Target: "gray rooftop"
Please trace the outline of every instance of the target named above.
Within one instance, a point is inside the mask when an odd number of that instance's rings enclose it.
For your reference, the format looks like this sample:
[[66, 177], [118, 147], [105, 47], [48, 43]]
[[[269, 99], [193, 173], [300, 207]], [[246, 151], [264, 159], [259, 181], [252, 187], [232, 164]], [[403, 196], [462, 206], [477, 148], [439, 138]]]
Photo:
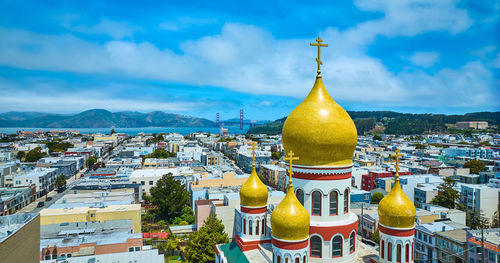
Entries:
[[20, 229], [29, 222], [37, 216], [37, 214], [31, 213], [20, 213], [22, 214], [17, 214], [5, 216], [1, 216], [0, 219], [0, 243]]

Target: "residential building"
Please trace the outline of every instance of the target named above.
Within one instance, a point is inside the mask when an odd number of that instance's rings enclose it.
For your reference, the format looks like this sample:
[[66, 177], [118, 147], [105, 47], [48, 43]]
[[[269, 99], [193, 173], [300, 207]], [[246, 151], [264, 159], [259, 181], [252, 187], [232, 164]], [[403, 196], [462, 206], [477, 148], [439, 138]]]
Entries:
[[467, 227], [447, 222], [433, 222], [435, 223], [418, 224], [415, 229], [415, 258], [417, 262], [421, 260], [430, 263], [438, 263], [437, 259], [438, 257], [436, 247], [436, 233], [458, 229], [464, 229]]
[[26, 213], [21, 213], [7, 216], [0, 216], [0, 262], [34, 263], [40, 262], [39, 253], [38, 253], [40, 246], [40, 217], [38, 214]]
[[484, 121], [465, 121], [461, 122], [456, 122], [456, 127], [459, 129], [487, 129], [488, 127], [488, 122]]
[[436, 253], [438, 262], [462, 263], [466, 262], [467, 256], [467, 247], [466, 230], [462, 229], [457, 229], [448, 231], [441, 232], [435, 233], [436, 243]]
[[33, 183], [36, 187], [37, 198], [47, 194], [47, 193], [55, 188], [55, 182], [57, 175], [57, 168], [37, 168], [32, 170], [25, 173], [20, 174], [14, 177], [13, 182], [13, 187], [30, 187]]
[[184, 179], [180, 181], [187, 187], [190, 180], [186, 177], [192, 177], [194, 173], [190, 167], [178, 167], [174, 168], [150, 169], [137, 169], [132, 172], [129, 178], [129, 182], [136, 184], [141, 184], [143, 193], [149, 194], [152, 187], [156, 186], [156, 183], [165, 175], [170, 174], [177, 179]]
[[279, 180], [281, 176], [282, 177], [286, 177], [286, 169], [277, 165], [268, 164], [264, 164], [260, 166], [259, 172], [263, 177], [268, 184], [270, 186], [275, 188], [279, 190], [285, 190], [285, 185], [283, 184], [285, 180]]
[[0, 188], [0, 216], [12, 214], [21, 209], [36, 199], [36, 187], [33, 183], [32, 185], [26, 187], [10, 188]]
[[482, 252], [481, 250], [483, 245], [482, 241], [484, 237], [484, 258], [485, 258], [484, 262], [492, 263], [496, 263], [500, 262], [500, 228], [492, 228], [488, 229], [484, 229], [482, 234], [480, 230], [467, 230], [467, 242], [468, 258], [467, 262], [472, 263], [482, 263]]
[[460, 203], [466, 207], [469, 212], [474, 212], [483, 216], [491, 222], [493, 214], [498, 210], [498, 198], [500, 189], [484, 185], [465, 184], [461, 184], [461, 195]]

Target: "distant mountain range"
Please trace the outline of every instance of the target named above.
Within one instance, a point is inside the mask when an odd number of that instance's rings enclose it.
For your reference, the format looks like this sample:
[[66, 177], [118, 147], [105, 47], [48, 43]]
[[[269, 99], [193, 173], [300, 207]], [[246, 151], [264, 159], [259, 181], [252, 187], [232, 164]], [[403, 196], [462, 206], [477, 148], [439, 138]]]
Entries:
[[133, 112], [112, 112], [102, 109], [92, 109], [74, 115], [64, 114], [54, 114], [35, 112], [12, 112], [0, 113], [0, 127], [25, 127], [48, 128], [113, 128], [160, 127], [216, 127], [215, 123], [207, 119], [155, 111], [147, 113]]
[[[439, 132], [450, 131], [449, 124], [454, 124], [459, 121], [488, 121], [489, 125], [495, 125], [497, 130], [500, 123], [500, 111], [494, 112], [478, 112], [461, 115], [427, 114], [421, 114], [401, 113], [389, 111], [348, 111], [356, 126], [359, 134], [363, 134], [372, 131], [378, 124], [386, 134], [422, 134], [428, 132]], [[246, 134], [260, 134], [264, 133], [270, 135], [281, 134], [282, 128], [287, 117], [285, 117], [260, 126], [250, 128]]]

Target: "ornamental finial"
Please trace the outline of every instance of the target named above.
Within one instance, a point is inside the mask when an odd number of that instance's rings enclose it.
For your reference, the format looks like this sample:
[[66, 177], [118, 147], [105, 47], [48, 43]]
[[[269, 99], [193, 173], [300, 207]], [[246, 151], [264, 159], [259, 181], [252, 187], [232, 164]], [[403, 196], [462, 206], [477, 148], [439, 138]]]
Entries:
[[293, 151], [290, 151], [287, 156], [289, 157], [284, 157], [283, 160], [288, 161], [289, 161], [289, 185], [292, 185], [292, 180], [293, 172], [292, 168], [294, 159], [295, 160], [299, 160], [299, 157], [293, 157], [295, 154], [294, 155]]
[[255, 142], [251, 142], [252, 147], [247, 148], [250, 150], [252, 150], [252, 167], [255, 168], [255, 159], [256, 161], [255, 154], [255, 150], [257, 150], [261, 148], [257, 147], [257, 143]]
[[317, 66], [317, 77], [321, 77], [321, 73], [320, 66], [322, 63], [321, 59], [320, 58], [321, 53], [320, 51], [321, 47], [328, 47], [328, 44], [322, 44], [320, 43], [324, 41], [319, 37], [316, 40], [317, 43], [310, 43], [311, 46], [317, 46], [318, 48], [318, 57], [316, 58]]
[[391, 156], [396, 159], [395, 171], [396, 169], [395, 180], [399, 180], [399, 157], [405, 156], [403, 155], [405, 154], [400, 154], [400, 151], [397, 147], [395, 151], [396, 154]]

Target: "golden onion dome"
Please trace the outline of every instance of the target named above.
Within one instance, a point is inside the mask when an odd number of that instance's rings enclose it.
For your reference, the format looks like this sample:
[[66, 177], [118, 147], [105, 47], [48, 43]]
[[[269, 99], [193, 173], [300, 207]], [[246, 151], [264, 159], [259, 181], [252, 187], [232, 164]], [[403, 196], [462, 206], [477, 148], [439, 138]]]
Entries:
[[295, 195], [292, 184], [290, 184], [286, 195], [280, 203], [275, 208], [271, 215], [271, 219], [272, 235], [278, 239], [287, 240], [302, 240], [309, 237], [310, 215], [299, 201]]
[[400, 184], [399, 179], [396, 179], [395, 183], [391, 190], [380, 202], [378, 208], [379, 221], [382, 225], [390, 227], [399, 228], [410, 228], [414, 227], [415, 220], [416, 214], [416, 209], [414, 205], [411, 200], [407, 197], [401, 188]]
[[267, 206], [268, 194], [268, 190], [266, 186], [262, 182], [259, 178], [255, 169], [253, 166], [250, 176], [242, 186], [240, 190], [240, 202], [242, 206], [249, 207], [258, 207]]
[[321, 76], [318, 76], [312, 89], [303, 102], [295, 108], [285, 121], [282, 132], [282, 140], [285, 152], [292, 151], [302, 158], [295, 163], [300, 165], [319, 166], [343, 166], [352, 165], [353, 153], [357, 143], [357, 131], [353, 121], [345, 110], [331, 98], [324, 86]]

